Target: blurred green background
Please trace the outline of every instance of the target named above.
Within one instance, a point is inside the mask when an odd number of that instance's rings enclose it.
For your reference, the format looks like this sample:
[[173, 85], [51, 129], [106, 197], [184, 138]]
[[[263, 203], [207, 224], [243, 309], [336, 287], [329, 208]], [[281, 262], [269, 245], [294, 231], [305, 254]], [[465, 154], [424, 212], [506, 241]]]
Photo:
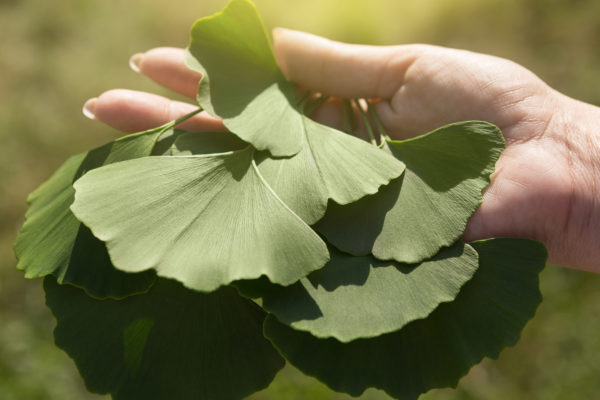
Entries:
[[[15, 267], [12, 243], [24, 218], [26, 195], [50, 175], [68, 156], [113, 139], [118, 132], [83, 118], [80, 111], [85, 100], [115, 86], [169, 94], [127, 68], [129, 55], [157, 46], [186, 46], [192, 20], [220, 9], [226, 0], [181, 1], [137, 0], [0, 0], [0, 251], [0, 400], [105, 399], [86, 392], [72, 361], [52, 344], [53, 317], [45, 307], [41, 281], [26, 281]], [[339, 40], [372, 44], [429, 43], [462, 48], [507, 57], [531, 69], [557, 89], [569, 95], [594, 104], [600, 104], [600, 2], [596, 0], [416, 0], [359, 0], [256, 0], [268, 27], [280, 26], [305, 30]], [[540, 277], [545, 299], [533, 321], [528, 324], [518, 345], [505, 350], [498, 361], [487, 360], [472, 369], [456, 389], [435, 390], [425, 395], [424, 399], [600, 399], [600, 276], [549, 266]], [[251, 399], [348, 399], [287, 366], [268, 389], [256, 394]], [[362, 399], [387, 399], [384, 393], [370, 389]]]

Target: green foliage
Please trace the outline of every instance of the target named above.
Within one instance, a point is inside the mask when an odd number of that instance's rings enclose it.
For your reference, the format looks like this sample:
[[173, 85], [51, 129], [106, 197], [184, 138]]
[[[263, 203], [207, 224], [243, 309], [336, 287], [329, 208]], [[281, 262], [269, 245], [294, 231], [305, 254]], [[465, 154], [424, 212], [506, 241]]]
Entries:
[[26, 215], [26, 221], [15, 244], [15, 250], [19, 263], [16, 267], [25, 271], [25, 276], [29, 278], [42, 277], [51, 274], [55, 275], [60, 283], [69, 283], [84, 288], [91, 296], [121, 298], [134, 293], [147, 290], [154, 281], [154, 274], [150, 273], [135, 275], [125, 274], [113, 268], [103, 243], [94, 237], [88, 229], [76, 219], [69, 208], [73, 201], [75, 192], [72, 184], [87, 172], [100, 166], [149, 155], [159, 137], [167, 128], [161, 127], [154, 130], [124, 137], [87, 153], [74, 156], [67, 161], [52, 177], [29, 196], [28, 200], [31, 205]]
[[333, 337], [342, 342], [348, 342], [359, 338], [372, 337], [399, 330], [409, 322], [426, 317], [442, 303], [454, 300], [463, 285], [472, 278], [479, 265], [477, 253], [468, 245], [458, 243], [452, 247], [443, 250], [433, 258], [416, 265], [406, 265], [378, 260], [371, 256], [356, 257], [331, 249], [332, 260], [325, 266], [289, 288], [278, 288], [266, 291], [263, 296], [263, 307], [274, 315], [282, 322], [296, 329], [307, 331], [319, 338]]
[[333, 389], [357, 396], [370, 386], [382, 389], [395, 398], [412, 399], [432, 388], [456, 385], [460, 377], [485, 356], [496, 358], [505, 346], [515, 344], [525, 323], [533, 316], [541, 298], [538, 288], [538, 275], [544, 266], [546, 251], [542, 244], [522, 239], [494, 239], [471, 244], [479, 254], [479, 268], [472, 280], [468, 282], [453, 302], [440, 305], [429, 317], [415, 321], [401, 330], [371, 339], [361, 339], [345, 344], [333, 339], [319, 339], [306, 333], [295, 330], [269, 315], [265, 324], [265, 334], [288, 360], [304, 372], [321, 380]]
[[[362, 141], [315, 122], [304, 116], [296, 105], [293, 86], [285, 79], [277, 66], [268, 37], [254, 5], [248, 1], [232, 1], [222, 12], [199, 20], [192, 26], [191, 41], [187, 55], [188, 65], [202, 74], [198, 95], [198, 103], [211, 114], [220, 118], [230, 130], [258, 150], [268, 150], [269, 154], [262, 155], [261, 170], [275, 191], [290, 208], [310, 225], [324, 216], [328, 198], [340, 204], [351, 203], [366, 195], [375, 193], [380, 186], [401, 175], [405, 166], [383, 152], [378, 151]], [[297, 196], [299, 191], [306, 195]]]
[[400, 176], [404, 170], [404, 165], [387, 154], [361, 140], [303, 117], [303, 122], [305, 129], [305, 139], [302, 151], [290, 158], [263, 158], [259, 167], [266, 179], [290, 208], [309, 224], [313, 224], [323, 217], [329, 199], [338, 204], [350, 204], [369, 194], [376, 193], [379, 187]]
[[[92, 171], [75, 184], [77, 194], [72, 208], [75, 214], [91, 228], [95, 235], [107, 243], [107, 248], [116, 267], [129, 272], [137, 272], [150, 268], [156, 269], [158, 275], [177, 279], [189, 288], [210, 292], [235, 280], [257, 278], [264, 274], [274, 283], [289, 285], [312, 271], [322, 267], [328, 260], [328, 253], [324, 242], [279, 200], [261, 176], [253, 160], [254, 150], [248, 147], [242, 150], [212, 155], [163, 157], [149, 157], [117, 164]], [[131, 207], [123, 207], [123, 204], [136, 204]]]
[[[36, 273], [45, 277], [46, 302], [57, 318], [56, 343], [74, 359], [90, 391], [113, 394], [114, 399], [241, 398], [268, 385], [283, 363], [275, 348], [290, 362], [334, 389], [356, 395], [371, 387], [382, 388], [396, 398], [412, 398], [435, 387], [451, 386], [484, 356], [497, 357], [504, 346], [513, 345], [540, 302], [537, 277], [545, 262], [546, 252], [540, 244], [523, 239], [497, 239], [469, 244], [460, 241], [467, 220], [476, 208], [504, 144], [500, 130], [485, 122], [468, 122], [451, 125], [414, 139], [377, 146], [308, 119], [294, 97], [293, 84], [286, 81], [276, 65], [265, 29], [253, 4], [247, 0], [232, 0], [225, 10], [195, 23], [188, 55], [188, 65], [204, 74], [198, 93], [198, 103], [223, 121], [231, 132], [194, 133], [170, 130], [179, 120], [153, 131], [126, 137], [106, 146], [116, 153], [79, 172], [85, 156], [70, 161], [39, 190], [17, 244], [23, 270], [36, 271], [36, 241], [29, 232], [43, 232], [43, 227], [31, 228], [39, 219], [52, 228], [66, 215], [91, 229], [106, 266], [99, 268], [92, 245], [84, 241], [78, 262], [93, 269], [85, 292], [68, 284], [53, 268]], [[119, 273], [154, 270], [160, 277], [143, 288], [98, 300], [89, 295], [99, 281], [104, 292], [129, 287], [121, 282], [136, 276]], [[53, 263], [74, 257], [78, 237], [70, 231], [47, 246], [67, 250], [47, 255]], [[133, 140], [143, 141], [143, 155], [133, 151]], [[55, 206], [55, 193], [67, 193]]]
[[[189, 50], [188, 65], [202, 74], [198, 96], [198, 103], [211, 114], [221, 118], [226, 126], [233, 132], [259, 150], [269, 150], [273, 156], [291, 156], [299, 152], [303, 146], [303, 129], [302, 116], [294, 108], [293, 86], [288, 82], [278, 68], [263, 24], [255, 7], [247, 1], [233, 1], [228, 4], [224, 10], [212, 16], [198, 20], [192, 28]], [[269, 115], [265, 114], [263, 110], [270, 110]]]
[[414, 263], [434, 255], [443, 247], [453, 244], [464, 232], [467, 221], [481, 202], [481, 192], [489, 183], [490, 175], [504, 145], [502, 135], [495, 126], [480, 121], [451, 124], [419, 137], [400, 141], [386, 141], [390, 151], [406, 164], [406, 171], [403, 177], [382, 189], [377, 195], [367, 197], [347, 207], [334, 206], [329, 209], [326, 218], [319, 222], [316, 229], [327, 237], [330, 242], [342, 250], [355, 255], [365, 255], [370, 253], [383, 260], [393, 259], [400, 262]]
[[262, 323], [266, 314], [252, 302], [238, 296], [234, 289], [224, 288], [209, 294], [203, 294], [185, 289], [174, 281], [159, 279], [149, 292], [119, 301], [93, 299], [77, 288], [58, 284], [50, 277], [45, 279], [46, 302], [58, 321], [55, 331], [56, 344], [67, 352], [74, 360], [89, 390], [99, 393], [111, 393], [116, 400], [145, 399], [189, 399], [196, 398], [227, 399], [240, 398], [267, 386], [284, 364], [283, 360], [262, 335]]

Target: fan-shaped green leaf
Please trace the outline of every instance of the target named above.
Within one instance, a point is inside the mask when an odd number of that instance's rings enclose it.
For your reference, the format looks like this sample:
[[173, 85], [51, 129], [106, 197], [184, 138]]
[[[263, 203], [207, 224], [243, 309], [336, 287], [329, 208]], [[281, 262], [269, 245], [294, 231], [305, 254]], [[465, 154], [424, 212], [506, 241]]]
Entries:
[[249, 148], [240, 151], [211, 155], [180, 157], [149, 157], [111, 165], [92, 171], [75, 183], [76, 195], [72, 208], [76, 216], [90, 227], [96, 236], [106, 242], [112, 261], [117, 268], [132, 272], [155, 268], [160, 276], [174, 278], [191, 288], [203, 291], [212, 291], [235, 280], [257, 278], [264, 274], [274, 283], [289, 285], [324, 265], [328, 260], [328, 252], [325, 244], [307, 225], [283, 204], [261, 177], [253, 161], [253, 150]]
[[479, 254], [479, 267], [472, 280], [465, 284], [454, 302], [442, 304], [426, 319], [415, 321], [396, 332], [369, 339], [361, 339], [345, 344], [333, 339], [318, 339], [308, 333], [295, 330], [277, 321], [275, 317], [269, 316], [265, 322], [265, 334], [287, 359], [305, 373], [316, 377], [333, 389], [357, 396], [370, 387], [380, 388], [395, 398], [412, 399], [432, 388], [454, 386], [464, 374], [484, 357], [497, 358], [503, 347], [516, 344], [524, 324], [533, 316], [541, 298], [538, 287], [538, 274], [543, 269], [546, 257], [544, 245], [524, 239], [493, 239], [471, 244]]
[[488, 184], [496, 162], [504, 146], [504, 140], [498, 128], [485, 122], [470, 121], [448, 125], [422, 136], [402, 141], [387, 141], [393, 155], [406, 164], [406, 171], [402, 179], [393, 181], [373, 196], [369, 196], [347, 206], [330, 205], [326, 215], [315, 228], [327, 237], [328, 241], [340, 249], [355, 255], [365, 255], [371, 253], [377, 258], [386, 260], [393, 259], [400, 262], [415, 263], [433, 256], [442, 247], [451, 245], [463, 234], [467, 221], [482, 201], [481, 192]]
[[298, 283], [288, 287], [278, 287], [267, 292], [263, 298], [263, 308], [273, 313], [279, 320], [296, 329], [307, 331], [320, 338], [334, 337], [344, 343], [360, 338], [372, 337], [398, 330], [411, 321], [424, 318], [432, 312], [440, 303], [453, 301], [461, 288], [474, 274], [478, 266], [478, 254], [468, 245], [458, 243], [453, 247], [445, 249], [432, 259], [417, 265], [410, 265], [379, 261], [370, 256], [358, 257], [340, 253], [331, 248], [331, 261], [323, 268], [312, 273]]
[[303, 117], [305, 129], [305, 138], [302, 150], [292, 158], [274, 158], [264, 157], [259, 164], [259, 168], [265, 179], [282, 200], [310, 226], [324, 216], [329, 198], [339, 204], [346, 204], [354, 202], [366, 195], [376, 193], [379, 187], [400, 176], [404, 170], [403, 164], [380, 149], [361, 140]]
[[155, 275], [150, 272], [139, 274], [126, 274], [113, 268], [104, 244], [93, 236], [90, 231], [77, 220], [69, 208], [74, 198], [73, 182], [90, 170], [115, 162], [149, 155], [157, 139], [165, 129], [161, 127], [147, 132], [126, 136], [89, 152], [71, 157], [43, 184], [29, 196], [30, 207], [26, 215], [26, 221], [15, 243], [15, 251], [19, 261], [17, 268], [25, 271], [25, 277], [30, 278], [42, 277], [53, 273], [61, 283], [68, 283], [84, 288], [91, 296], [118, 298], [147, 290], [153, 283]]
[[[266, 160], [263, 164], [265, 177], [285, 203], [310, 225], [324, 215], [328, 199], [345, 204], [376, 192], [379, 187], [402, 174], [403, 165], [384, 153], [361, 141], [308, 119], [295, 107], [293, 86], [284, 78], [276, 63], [269, 40], [255, 6], [249, 0], [231, 0], [222, 12], [199, 20], [192, 27], [192, 39], [188, 51], [188, 65], [203, 74], [198, 93], [198, 102], [210, 113], [221, 118], [226, 126], [235, 134], [259, 150], [267, 150], [274, 157], [296, 156], [291, 159]], [[300, 189], [303, 196], [296, 195]]]
[[202, 74], [197, 101], [210, 114], [220, 117], [227, 128], [259, 150], [267, 150], [275, 156], [291, 156], [299, 152], [302, 147], [303, 136], [301, 116], [293, 107], [294, 93], [292, 85], [287, 81], [277, 66], [265, 28], [254, 4], [246, 0], [232, 0], [222, 11], [212, 16], [199, 19], [193, 26], [187, 60], [188, 66]]
[[223, 288], [211, 294], [203, 294], [185, 289], [174, 281], [159, 279], [149, 292], [119, 301], [109, 300], [99, 301], [86, 296], [84, 292], [68, 285], [58, 285], [54, 279], [46, 278], [44, 285], [46, 292], [46, 302], [57, 319], [57, 326], [54, 332], [56, 344], [73, 358], [89, 390], [98, 393], [111, 393], [114, 400], [239, 399], [267, 386], [284, 363], [282, 359], [262, 335], [262, 324], [265, 314], [261, 309], [250, 301], [242, 298], [231, 288]]
[[[403, 170], [403, 164], [383, 151], [359, 139], [352, 137], [303, 117], [306, 128], [306, 140], [302, 151], [292, 158], [270, 158], [266, 152], [260, 153], [258, 164], [261, 174], [285, 204], [289, 207], [309, 225], [321, 218], [325, 212], [328, 199], [344, 204], [355, 201], [369, 193], [375, 193], [380, 186], [399, 176]], [[206, 154], [238, 150], [249, 145], [229, 132], [189, 132], [178, 135], [170, 152], [171, 155], [185, 155]]]

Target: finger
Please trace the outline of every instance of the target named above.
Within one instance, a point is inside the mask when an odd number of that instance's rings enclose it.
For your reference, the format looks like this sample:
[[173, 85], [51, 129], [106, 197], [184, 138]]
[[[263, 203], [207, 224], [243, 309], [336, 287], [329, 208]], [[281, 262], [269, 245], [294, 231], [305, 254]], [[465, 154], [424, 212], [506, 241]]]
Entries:
[[281, 69], [289, 79], [311, 90], [342, 98], [378, 98], [389, 99], [403, 83], [403, 75], [416, 58], [419, 46], [372, 46], [348, 44], [333, 41], [307, 33], [278, 28], [273, 31], [275, 56]]
[[[84, 106], [83, 113], [89, 118], [100, 121], [112, 127], [125, 132], [139, 132], [159, 126], [183, 116], [197, 109], [196, 105], [170, 100], [161, 96], [143, 92], [121, 89], [116, 89], [105, 92], [98, 97], [88, 100]], [[179, 128], [192, 131], [222, 131], [226, 129], [220, 120], [202, 112], [179, 124]]]
[[131, 57], [130, 61], [130, 65], [133, 70], [142, 74], [148, 77], [157, 83], [167, 88], [190, 98], [195, 98], [201, 76], [198, 72], [190, 70], [184, 63], [184, 49], [163, 47], [152, 49], [144, 53], [138, 53]]

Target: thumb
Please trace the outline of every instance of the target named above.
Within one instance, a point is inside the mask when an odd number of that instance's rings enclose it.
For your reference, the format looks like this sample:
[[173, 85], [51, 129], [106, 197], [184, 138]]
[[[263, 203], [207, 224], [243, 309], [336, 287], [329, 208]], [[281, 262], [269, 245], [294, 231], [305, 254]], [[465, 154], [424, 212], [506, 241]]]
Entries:
[[389, 99], [402, 84], [404, 74], [416, 56], [409, 46], [372, 46], [341, 43], [303, 32], [279, 28], [273, 30], [275, 58], [287, 78], [310, 90], [336, 97], [349, 98], [378, 98]]

